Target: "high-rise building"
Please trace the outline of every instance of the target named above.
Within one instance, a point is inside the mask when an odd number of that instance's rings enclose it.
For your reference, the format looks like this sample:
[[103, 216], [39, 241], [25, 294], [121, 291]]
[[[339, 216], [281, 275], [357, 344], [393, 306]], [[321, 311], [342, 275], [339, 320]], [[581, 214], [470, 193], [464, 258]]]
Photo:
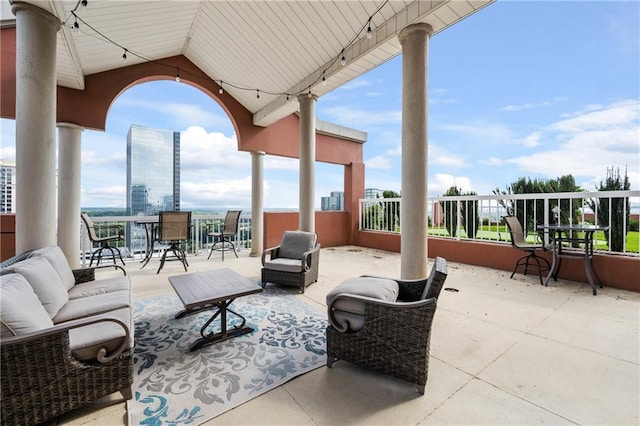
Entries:
[[375, 188], [366, 188], [365, 191], [365, 198], [383, 198], [383, 190], [382, 190]]
[[16, 167], [15, 163], [2, 160], [0, 160], [0, 213], [15, 213], [15, 199], [14, 199], [16, 180]]
[[333, 191], [329, 197], [321, 197], [321, 211], [337, 211], [344, 210], [344, 192], [340, 191]]
[[166, 210], [180, 211], [180, 133], [171, 131], [146, 127], [134, 124], [130, 127], [127, 137], [127, 215], [157, 215], [159, 211]]

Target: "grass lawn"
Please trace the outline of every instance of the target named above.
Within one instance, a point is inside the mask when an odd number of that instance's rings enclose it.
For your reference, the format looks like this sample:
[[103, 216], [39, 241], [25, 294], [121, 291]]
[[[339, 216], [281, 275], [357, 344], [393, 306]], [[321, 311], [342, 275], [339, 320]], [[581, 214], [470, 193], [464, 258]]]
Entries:
[[[480, 226], [476, 234], [476, 239], [482, 240], [503, 241], [510, 241], [510, 236], [506, 226]], [[636, 231], [631, 231], [627, 233], [626, 244], [626, 251], [629, 253], [640, 253], [640, 232]], [[594, 244], [596, 249], [604, 250], [608, 250], [608, 246], [604, 232], [600, 231], [595, 233], [595, 240]], [[448, 230], [444, 227], [431, 227], [427, 230], [430, 236], [449, 236]], [[530, 233], [526, 240], [534, 244], [537, 239], [537, 234]], [[463, 238], [467, 237], [464, 229], [460, 229]]]

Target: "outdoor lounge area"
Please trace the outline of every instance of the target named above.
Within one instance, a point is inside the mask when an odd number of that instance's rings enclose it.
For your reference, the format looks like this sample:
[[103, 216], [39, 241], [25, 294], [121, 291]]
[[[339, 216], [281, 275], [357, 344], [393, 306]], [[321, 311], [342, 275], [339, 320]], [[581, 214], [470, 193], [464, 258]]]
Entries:
[[[593, 297], [587, 284], [559, 279], [544, 288], [535, 274], [508, 279], [511, 272], [448, 262], [448, 276], [439, 299], [432, 330], [430, 369], [424, 397], [407, 382], [369, 371], [344, 361], [337, 361], [331, 369], [321, 366], [222, 414], [205, 424], [236, 425], [259, 424], [407, 424], [637, 424], [639, 419], [640, 377], [639, 346], [640, 294], [606, 287]], [[321, 248], [319, 279], [302, 294], [294, 287], [282, 287], [283, 294], [298, 298], [326, 317], [326, 294], [345, 279], [364, 274], [397, 278], [400, 267], [400, 254], [354, 246]], [[175, 295], [167, 278], [185, 273], [179, 261], [167, 264], [157, 276], [154, 268], [140, 269], [138, 260], [128, 260], [126, 267], [136, 303], [158, 295]], [[127, 408], [119, 392], [58, 418], [57, 424], [128, 424]], [[249, 256], [249, 250], [240, 250], [238, 259], [230, 257], [223, 262], [206, 262], [207, 254], [189, 255], [189, 272], [228, 268], [257, 283], [260, 279], [261, 259]]]

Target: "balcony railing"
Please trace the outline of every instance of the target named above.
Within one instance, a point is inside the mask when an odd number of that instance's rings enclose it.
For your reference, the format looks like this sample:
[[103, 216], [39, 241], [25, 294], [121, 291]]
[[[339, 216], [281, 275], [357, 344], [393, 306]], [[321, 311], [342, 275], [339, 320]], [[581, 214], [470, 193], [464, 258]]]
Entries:
[[[531, 241], [537, 238], [549, 238], [537, 231], [536, 226], [542, 224], [559, 224], [588, 223], [609, 226], [610, 231], [596, 233], [595, 249], [601, 252], [614, 252], [634, 256], [639, 255], [637, 225], [640, 208], [640, 191], [599, 191], [589, 192], [470, 196], [456, 196], [434, 197], [428, 199], [428, 216], [425, 220], [429, 235], [462, 240], [462, 239], [510, 243], [509, 233], [501, 218], [506, 215], [513, 215], [518, 217]], [[400, 224], [401, 198], [394, 198], [378, 199], [361, 199], [359, 205], [359, 230], [400, 233]]]
[[[117, 233], [117, 226], [124, 230], [124, 241], [117, 243], [123, 252], [123, 257], [127, 258], [140, 259], [145, 255], [147, 245], [145, 229], [143, 225], [136, 224], [137, 220], [154, 218], [154, 216], [111, 216], [91, 217], [100, 236], [112, 235]], [[213, 243], [207, 235], [210, 232], [220, 232], [224, 221], [225, 214], [192, 214], [191, 238], [186, 247], [187, 252], [196, 255], [207, 253]], [[249, 214], [240, 217], [238, 234], [234, 243], [239, 251], [251, 247], [251, 218]], [[95, 249], [88, 237], [86, 227], [81, 225], [81, 250], [83, 263], [87, 261], [91, 252]], [[154, 251], [158, 251], [165, 247], [155, 242]], [[103, 255], [110, 255], [106, 251]]]

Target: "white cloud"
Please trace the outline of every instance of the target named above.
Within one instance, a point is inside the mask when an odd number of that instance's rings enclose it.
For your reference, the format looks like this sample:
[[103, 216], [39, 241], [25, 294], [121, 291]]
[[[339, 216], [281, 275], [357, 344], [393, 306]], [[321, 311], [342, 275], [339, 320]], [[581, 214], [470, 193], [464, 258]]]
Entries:
[[[506, 160], [509, 164], [514, 164], [526, 172], [544, 175], [552, 179], [570, 173], [575, 177], [584, 177], [605, 176], [607, 167], [620, 167], [621, 171], [627, 166], [630, 177], [637, 176], [640, 171], [640, 100], [629, 100], [615, 103], [597, 110], [591, 110], [579, 113], [571, 118], [554, 123], [547, 128], [547, 138], [554, 140], [553, 149], [540, 150], [530, 155], [519, 156]], [[634, 189], [639, 188], [638, 178], [631, 181]]]
[[471, 181], [468, 177], [449, 175], [451, 174], [443, 174], [439, 173], [434, 175], [435, 179], [428, 181], [428, 192], [429, 196], [440, 196], [453, 186], [460, 188], [462, 192], [467, 192], [474, 191]]
[[490, 157], [489, 159], [483, 160], [478, 160], [478, 163], [489, 166], [499, 166], [503, 164], [504, 164], [503, 160], [499, 158], [495, 157]]
[[568, 99], [565, 97], [556, 97], [551, 100], [534, 103], [527, 103], [516, 105], [508, 105], [502, 108], [502, 110], [510, 112], [514, 112], [533, 108], [537, 108], [550, 106]]
[[168, 122], [177, 123], [182, 127], [187, 127], [196, 124], [200, 126], [215, 128], [225, 127], [229, 126], [230, 118], [224, 114], [211, 112], [216, 108], [210, 110], [193, 104], [176, 102], [156, 102], [139, 99], [126, 98], [119, 100], [123, 106], [147, 109], [154, 112], [169, 115], [172, 117]]
[[95, 186], [90, 189], [85, 190], [84, 183], [81, 192], [82, 206], [91, 207], [119, 207], [121, 208], [125, 206], [126, 192], [126, 187], [123, 185], [99, 186]]
[[536, 147], [540, 145], [540, 140], [542, 136], [542, 132], [535, 132], [531, 134], [522, 139], [522, 144], [523, 146], [528, 148], [532, 148]]
[[394, 111], [371, 111], [341, 106], [330, 107], [324, 108], [322, 112], [326, 120], [345, 126], [357, 128], [363, 128], [367, 126], [375, 126], [391, 124], [401, 124], [402, 115], [400, 110]]
[[234, 176], [240, 171], [245, 174], [251, 170], [251, 157], [249, 153], [238, 151], [236, 136], [227, 136], [218, 132], [208, 132], [200, 126], [191, 126], [181, 133], [180, 141], [181, 145], [181, 170], [186, 174], [222, 176]]
[[387, 157], [379, 155], [365, 161], [366, 168], [375, 169], [390, 169], [391, 167], [391, 163], [389, 159]]

